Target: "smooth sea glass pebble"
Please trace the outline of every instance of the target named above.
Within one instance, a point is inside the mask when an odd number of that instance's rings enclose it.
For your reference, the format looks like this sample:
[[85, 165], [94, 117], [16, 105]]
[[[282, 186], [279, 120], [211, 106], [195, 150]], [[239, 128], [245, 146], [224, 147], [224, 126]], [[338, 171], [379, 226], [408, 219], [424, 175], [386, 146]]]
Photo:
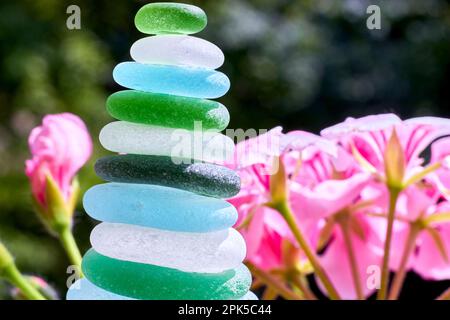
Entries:
[[239, 299], [240, 300], [259, 300], [257, 296], [251, 291], [248, 291], [244, 296]]
[[[92, 284], [90, 281], [85, 278], [76, 281], [69, 289], [66, 295], [66, 300], [135, 300], [135, 299], [116, 294], [105, 290]], [[258, 300], [257, 296], [253, 292], [249, 291], [242, 297], [238, 300]]]
[[194, 130], [197, 120], [197, 125], [201, 125], [204, 130], [214, 130], [221, 131], [226, 128], [229, 122], [230, 116], [226, 107], [215, 101], [178, 96], [154, 93], [131, 90], [123, 90], [110, 95], [107, 101], [107, 109], [111, 116], [117, 119], [132, 122], [167, 127]]
[[98, 176], [107, 181], [127, 183], [134, 183], [160, 185], [184, 190], [218, 198], [230, 198], [238, 193], [240, 189], [240, 176], [234, 171], [225, 167], [208, 163], [202, 163], [184, 164], [182, 159], [178, 159], [175, 164], [171, 157], [138, 155], [128, 154], [130, 155], [121, 155], [104, 157], [98, 160], [95, 165], [95, 170]]
[[234, 141], [222, 134], [210, 131], [191, 131], [184, 129], [177, 129], [155, 126], [139, 124], [121, 121], [108, 123], [101, 131], [99, 137], [100, 141], [104, 148], [113, 152], [134, 154], [167, 156], [179, 158], [194, 159], [212, 162], [218, 162], [223, 161], [232, 157], [234, 152]]
[[106, 290], [114, 293], [139, 299], [174, 300], [182, 299], [187, 300], [214, 300], [239, 298], [246, 294], [251, 284], [251, 274], [243, 264], [236, 268], [219, 273], [191, 273], [153, 265], [124, 261], [110, 258], [102, 255], [91, 249], [85, 255], [82, 262], [82, 269], [85, 276], [94, 284]]
[[66, 295], [66, 300], [135, 300], [135, 299], [127, 297], [110, 292], [98, 287], [93, 284], [85, 278], [81, 279], [76, 281], [69, 289]]
[[207, 24], [207, 16], [203, 10], [195, 6], [186, 4], [174, 3], [152, 3], [144, 6], [138, 11], [135, 17], [135, 23], [136, 27], [140, 32], [148, 34], [164, 34], [171, 33], [190, 34], [199, 32], [204, 29]]
[[130, 50], [131, 57], [137, 62], [147, 64], [181, 65], [211, 69], [218, 69], [224, 62], [224, 55], [220, 48], [210, 42], [200, 38], [183, 35], [162, 35], [160, 36], [153, 36], [140, 39], [133, 44]]
[[235, 208], [229, 203], [223, 200], [203, 196], [190, 192], [172, 188], [152, 185], [115, 183], [107, 183], [94, 186], [85, 193], [83, 202], [86, 212], [93, 218], [97, 220], [114, 223], [123, 223], [174, 231], [195, 232], [206, 232], [226, 229], [232, 226], [237, 220], [237, 213]]
[[182, 66], [161, 65], [153, 64], [143, 64], [135, 62], [124, 62], [117, 65], [113, 71], [113, 77], [116, 82], [122, 86], [132, 89], [149, 92], [168, 94], [191, 97], [211, 99], [218, 98], [226, 94], [230, 87], [230, 82], [227, 76], [220, 72], [210, 69]]
[[186, 272], [209, 273], [218, 273], [239, 266], [245, 258], [246, 252], [245, 242], [239, 232], [231, 228], [219, 231], [202, 233], [168, 231], [157, 229], [126, 224], [108, 223], [101, 223], [94, 228], [91, 234], [90, 239], [92, 246], [98, 253], [111, 258], [133, 262], [149, 264], [175, 269]]

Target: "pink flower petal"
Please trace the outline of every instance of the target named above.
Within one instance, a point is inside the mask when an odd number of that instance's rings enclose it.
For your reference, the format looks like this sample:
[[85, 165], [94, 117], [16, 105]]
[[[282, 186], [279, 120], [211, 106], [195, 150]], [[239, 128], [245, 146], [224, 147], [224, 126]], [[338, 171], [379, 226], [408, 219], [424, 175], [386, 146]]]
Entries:
[[333, 126], [327, 128], [321, 131], [321, 136], [328, 138], [341, 138], [341, 137], [351, 133], [361, 132], [378, 131], [390, 128], [401, 122], [400, 118], [394, 114], [382, 114], [378, 115], [371, 115], [355, 119], [356, 118], [348, 118], [343, 122]]
[[347, 179], [341, 180], [328, 180], [321, 183], [312, 189], [308, 188], [296, 183], [291, 185], [292, 203], [292, 209], [303, 219], [321, 219], [337, 212], [351, 204], [359, 197], [362, 190], [370, 181], [371, 175], [364, 173], [358, 173]]
[[[421, 234], [418, 240], [419, 246], [419, 250], [414, 263], [414, 270], [424, 278], [431, 280], [450, 280], [450, 261], [445, 261], [437, 247], [435, 242], [428, 232], [424, 231]], [[447, 256], [450, 257], [450, 223], [439, 224], [437, 230], [444, 244]]]
[[[356, 299], [357, 296], [351, 270], [347, 247], [344, 241], [343, 235], [340, 227], [336, 227], [333, 240], [327, 248], [325, 252], [320, 258], [322, 264], [336, 289], [343, 299]], [[365, 241], [353, 233], [351, 233], [352, 248], [356, 258], [357, 269], [359, 273], [362, 290], [365, 297], [369, 296], [376, 290], [367, 285], [369, 267], [376, 267], [380, 265], [382, 256], [379, 247], [369, 241]], [[321, 282], [316, 278], [323, 292], [326, 292]], [[371, 231], [366, 226], [365, 233], [369, 234]]]
[[92, 142], [86, 127], [80, 118], [72, 114], [66, 113], [61, 114], [49, 115], [44, 117], [42, 126], [33, 129], [29, 137], [29, 145], [32, 155], [32, 159], [26, 161], [26, 167], [25, 171], [31, 182], [33, 194], [38, 202], [45, 207], [45, 175], [50, 174], [60, 188], [63, 195], [68, 199], [70, 195], [72, 179], [78, 171], [88, 160], [92, 152]]

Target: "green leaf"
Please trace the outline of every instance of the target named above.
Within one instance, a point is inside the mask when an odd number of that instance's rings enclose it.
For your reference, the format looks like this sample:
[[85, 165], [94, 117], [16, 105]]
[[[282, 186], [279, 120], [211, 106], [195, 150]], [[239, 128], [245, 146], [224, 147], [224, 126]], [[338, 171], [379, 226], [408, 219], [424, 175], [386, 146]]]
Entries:
[[47, 210], [48, 214], [47, 218], [50, 226], [54, 231], [59, 232], [60, 229], [68, 226], [71, 222], [71, 215], [68, 208], [64, 198], [58, 186], [50, 174], [46, 174], [46, 192]]

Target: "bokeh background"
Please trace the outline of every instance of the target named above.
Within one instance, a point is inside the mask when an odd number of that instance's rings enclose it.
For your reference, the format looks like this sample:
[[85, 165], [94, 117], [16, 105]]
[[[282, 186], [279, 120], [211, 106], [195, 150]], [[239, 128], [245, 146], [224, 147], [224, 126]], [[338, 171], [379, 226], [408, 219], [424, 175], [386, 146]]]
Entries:
[[[226, 64], [220, 69], [230, 77], [233, 89], [221, 100], [231, 112], [231, 128], [268, 128], [281, 125], [287, 130], [300, 129], [318, 132], [321, 128], [343, 120], [348, 116], [360, 116], [374, 113], [395, 112], [404, 117], [423, 115], [450, 116], [450, 3], [444, 0], [397, 0], [212, 0], [185, 2], [199, 5], [206, 11], [209, 21], [208, 27], [198, 35], [215, 43], [222, 48], [226, 56]], [[56, 239], [49, 236], [32, 211], [29, 187], [24, 172], [24, 161], [28, 158], [27, 137], [31, 129], [39, 123], [44, 114], [68, 111], [79, 115], [87, 124], [96, 144], [92, 161], [79, 173], [83, 190], [99, 182], [93, 171], [94, 160], [105, 153], [98, 144], [97, 137], [101, 127], [112, 120], [105, 111], [105, 100], [109, 94], [120, 89], [112, 80], [112, 68], [119, 62], [130, 60], [129, 49], [132, 43], [143, 36], [133, 27], [134, 15], [142, 5], [152, 1], [118, 0], [16, 0], [0, 1], [0, 238], [14, 254], [19, 267], [27, 273], [41, 275], [64, 295], [67, 260]], [[450, 284], [427, 283], [410, 274], [403, 298], [433, 298]], [[87, 217], [79, 204], [75, 220], [75, 234], [83, 252], [89, 247], [89, 233], [95, 223]], [[366, 29], [366, 9], [371, 3], [381, 6], [382, 30]], [[66, 9], [71, 3], [81, 7], [81, 30], [67, 30], [66, 25]], [[0, 298], [8, 298], [9, 288], [0, 280]]]

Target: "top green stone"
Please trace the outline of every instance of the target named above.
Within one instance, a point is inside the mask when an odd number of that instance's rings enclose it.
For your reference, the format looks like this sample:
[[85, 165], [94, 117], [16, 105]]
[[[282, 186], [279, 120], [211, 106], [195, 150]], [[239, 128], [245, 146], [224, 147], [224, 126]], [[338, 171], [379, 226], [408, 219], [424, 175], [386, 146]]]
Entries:
[[207, 18], [205, 12], [201, 9], [195, 6], [191, 5], [175, 3], [152, 3], [144, 6], [138, 11], [135, 17], [135, 24], [138, 30], [147, 34], [191, 34], [199, 32], [204, 29], [207, 24]]

